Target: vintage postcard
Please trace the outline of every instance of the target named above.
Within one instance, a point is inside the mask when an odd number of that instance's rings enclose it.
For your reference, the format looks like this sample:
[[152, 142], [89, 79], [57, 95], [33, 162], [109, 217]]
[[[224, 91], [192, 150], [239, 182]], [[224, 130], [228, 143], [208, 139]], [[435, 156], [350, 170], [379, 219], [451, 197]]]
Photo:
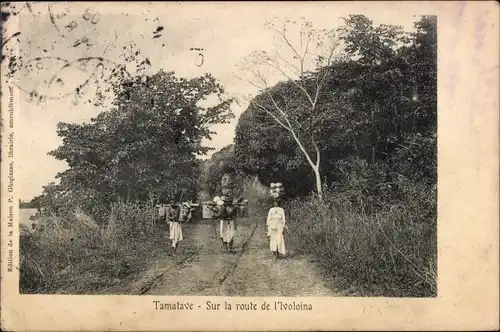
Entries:
[[7, 331], [213, 331], [372, 330], [497, 330], [499, 326], [499, 175], [499, 6], [495, 1], [431, 2], [306, 2], [22, 2], [2, 3], [1, 104], [1, 329]]

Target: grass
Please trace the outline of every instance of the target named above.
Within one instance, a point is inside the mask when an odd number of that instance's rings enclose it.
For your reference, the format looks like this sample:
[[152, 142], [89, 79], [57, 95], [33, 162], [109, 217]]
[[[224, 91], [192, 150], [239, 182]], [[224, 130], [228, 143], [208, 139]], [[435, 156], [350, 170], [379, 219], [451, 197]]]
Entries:
[[255, 212], [260, 213], [265, 210], [269, 208], [269, 187], [265, 186], [259, 181], [257, 177], [249, 177], [243, 182], [242, 189], [242, 196], [248, 199], [248, 207], [255, 215]]
[[[47, 215], [39, 216], [37, 222], [39, 229], [32, 233], [26, 229], [21, 233], [20, 244], [20, 292], [27, 294], [94, 294], [127, 292], [127, 286], [159, 261], [170, 260], [175, 264], [183, 264], [185, 260], [171, 257], [167, 255], [171, 249], [166, 225], [155, 226], [151, 223], [152, 207], [145, 204], [127, 204], [119, 202], [112, 206], [106, 225], [101, 227], [92, 217], [77, 209], [63, 216]], [[256, 179], [249, 179], [244, 185], [245, 197], [249, 198], [249, 208], [254, 211], [260, 211], [260, 207], [267, 198], [267, 188]], [[189, 259], [197, 255], [201, 249], [196, 244], [190, 245], [183, 242], [179, 252]]]
[[[437, 263], [436, 225], [436, 191], [434, 187], [408, 181], [399, 183], [398, 200], [372, 208], [373, 200], [364, 192], [352, 189], [325, 190], [323, 201], [313, 195], [287, 202], [285, 208], [288, 215], [289, 230], [287, 237], [298, 252], [310, 256], [326, 279], [334, 279], [336, 289], [356, 289], [352, 295], [363, 296], [416, 297], [432, 297], [437, 295], [436, 277]], [[157, 262], [173, 259], [166, 254], [169, 248], [166, 227], [160, 229], [149, 222], [151, 218], [151, 207], [146, 205], [117, 203], [112, 207], [109, 219], [105, 227], [98, 226], [94, 219], [78, 210], [64, 217], [49, 215], [41, 216], [37, 223], [45, 228], [32, 233], [23, 232], [21, 236], [21, 267], [20, 292], [39, 294], [95, 294], [118, 293]], [[243, 196], [249, 200], [249, 208], [251, 216], [264, 215], [271, 206], [267, 187], [254, 178], [243, 183]], [[186, 244], [182, 246], [182, 252], [196, 254], [200, 249]]]
[[114, 205], [109, 222], [106, 227], [99, 227], [91, 217], [78, 210], [65, 217], [49, 215], [41, 216], [38, 222], [44, 228], [32, 233], [22, 232], [20, 240], [20, 292], [36, 294], [99, 294], [126, 284], [142, 272], [155, 260], [166, 255], [168, 245], [167, 232], [149, 223], [151, 212], [146, 206], [119, 204]]
[[357, 288], [356, 295], [364, 296], [411, 297], [434, 297], [437, 292], [436, 280], [437, 258], [436, 229], [436, 192], [431, 188], [407, 183], [407, 191], [398, 204], [388, 205], [378, 211], [368, 213], [362, 204], [353, 204], [347, 194], [326, 190], [323, 201], [314, 196], [289, 202], [286, 207], [290, 215], [289, 225], [290, 231], [288, 236], [300, 252], [310, 255], [324, 275], [336, 278], [336, 288]]

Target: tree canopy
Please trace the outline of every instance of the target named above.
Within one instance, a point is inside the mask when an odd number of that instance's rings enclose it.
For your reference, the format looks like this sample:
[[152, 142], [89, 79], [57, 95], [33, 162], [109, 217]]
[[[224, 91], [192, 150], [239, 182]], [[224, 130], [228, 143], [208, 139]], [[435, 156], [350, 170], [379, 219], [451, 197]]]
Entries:
[[[417, 22], [413, 33], [406, 33], [400, 27], [387, 25], [374, 26], [372, 21], [362, 15], [353, 15], [344, 19], [345, 23], [338, 31], [339, 37], [344, 43], [346, 55], [329, 65], [303, 75], [298, 84], [292, 80], [283, 81], [263, 91], [252, 100], [240, 119], [236, 130], [235, 149], [236, 164], [247, 174], [256, 174], [264, 182], [281, 181], [290, 183], [289, 187], [297, 194], [305, 194], [314, 188], [314, 177], [306, 159], [294, 143], [294, 138], [263, 107], [286, 107], [289, 120], [293, 125], [299, 138], [314, 136], [321, 153], [322, 180], [329, 184], [345, 180], [347, 162], [354, 168], [353, 159], [364, 160], [367, 165], [384, 165], [387, 176], [398, 174], [413, 179], [423, 180], [432, 183], [436, 182], [436, 117], [437, 113], [436, 90], [436, 22], [434, 18], [424, 16]], [[316, 106], [312, 108], [305, 107], [307, 101], [299, 86], [307, 88], [319, 79], [323, 79], [325, 86], [318, 95]], [[309, 151], [315, 151], [305, 138], [303, 143]], [[388, 177], [380, 181], [392, 181]]]
[[[147, 200], [155, 197], [164, 199], [179, 198], [180, 192], [184, 190], [184, 198], [195, 196], [201, 163], [196, 156], [205, 155], [210, 149], [202, 144], [203, 139], [210, 139], [213, 133], [210, 128], [213, 125], [227, 122], [233, 115], [230, 110], [231, 99], [223, 99], [224, 91], [213, 76], [207, 75], [189, 80], [176, 77], [174, 72], [160, 72], [151, 76], [140, 76], [123, 82], [115, 87], [116, 98], [112, 109], [101, 113], [88, 123], [80, 124], [58, 123], [57, 133], [63, 140], [62, 145], [48, 153], [57, 159], [66, 161], [70, 168], [56, 176], [60, 179], [59, 190], [82, 197], [85, 192], [97, 201], [107, 204], [117, 200]], [[219, 96], [219, 102], [208, 108], [199, 105], [211, 95]]]

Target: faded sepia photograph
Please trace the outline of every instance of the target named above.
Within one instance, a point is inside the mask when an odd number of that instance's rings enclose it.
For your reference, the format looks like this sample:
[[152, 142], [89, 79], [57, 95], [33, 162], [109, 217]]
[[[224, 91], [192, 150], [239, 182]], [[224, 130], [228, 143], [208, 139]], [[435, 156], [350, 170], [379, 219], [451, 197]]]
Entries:
[[[438, 65], [440, 16], [431, 11], [364, 12], [334, 11], [309, 3], [288, 4], [282, 8], [213, 2], [211, 10], [196, 10], [197, 3], [114, 4], [110, 3], [15, 2], [2, 4], [2, 82], [2, 99], [12, 98], [13, 89], [17, 91], [17, 109], [10, 115], [2, 110], [2, 128], [11, 124], [15, 134], [2, 134], [2, 192], [14, 193], [7, 199], [15, 207], [5, 213], [17, 239], [8, 256], [8, 269], [17, 270], [19, 295], [157, 295], [149, 308], [154, 311], [192, 310], [193, 304], [157, 296], [269, 297], [273, 311], [304, 312], [315, 310], [309, 300], [318, 297], [437, 299], [441, 294], [438, 285], [438, 225], [438, 158]], [[202, 301], [205, 311], [232, 310], [228, 302]], [[237, 310], [257, 310], [254, 302], [241, 302]], [[6, 29], [10, 19], [18, 22], [15, 28]]]
[[103, 17], [96, 3], [77, 15], [68, 4], [31, 4], [20, 11], [20, 34], [6, 44], [19, 44], [20, 55], [3, 59], [9, 63], [10, 74], [17, 75], [21, 95], [18, 125], [31, 129], [20, 132], [18, 152], [27, 163], [19, 164], [20, 250], [20, 292], [32, 294], [130, 294], [258, 296], [354, 296], [436, 297], [437, 47], [437, 17], [409, 14], [390, 18], [365, 15], [301, 15], [266, 18], [244, 17], [230, 29], [213, 14], [187, 20], [151, 11], [117, 13]]

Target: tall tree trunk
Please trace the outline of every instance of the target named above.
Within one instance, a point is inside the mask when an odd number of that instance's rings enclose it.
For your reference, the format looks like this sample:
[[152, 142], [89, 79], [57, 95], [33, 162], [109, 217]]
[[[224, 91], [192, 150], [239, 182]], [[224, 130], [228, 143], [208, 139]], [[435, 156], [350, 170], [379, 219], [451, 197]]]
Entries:
[[322, 185], [321, 175], [320, 172], [319, 165], [317, 165], [313, 167], [313, 169], [315, 176], [316, 188], [318, 196], [322, 199], [323, 198]]

